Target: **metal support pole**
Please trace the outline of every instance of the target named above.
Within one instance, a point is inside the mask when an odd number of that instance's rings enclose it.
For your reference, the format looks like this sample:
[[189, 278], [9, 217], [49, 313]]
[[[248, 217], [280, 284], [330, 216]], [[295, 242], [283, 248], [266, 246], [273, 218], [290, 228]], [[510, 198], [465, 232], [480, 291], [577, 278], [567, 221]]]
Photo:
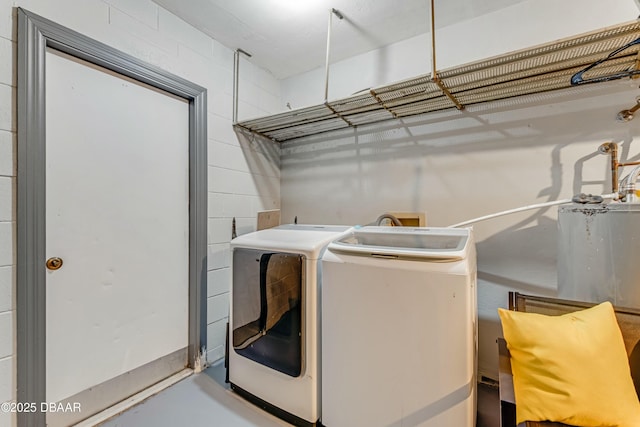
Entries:
[[618, 160], [618, 145], [613, 142], [609, 143], [611, 150], [610, 154], [611, 160], [611, 169], [612, 191], [613, 193], [617, 193], [619, 190], [619, 184], [618, 180], [619, 168], [620, 166]]
[[431, 0], [431, 34], [432, 56], [432, 71], [431, 78], [434, 83], [436, 83], [441, 90], [454, 104], [458, 110], [463, 110], [464, 107], [455, 97], [448, 89], [444, 83], [439, 77], [437, 73], [436, 59], [435, 22], [435, 0]]
[[238, 121], [238, 101], [239, 79], [239, 62], [240, 52], [250, 58], [252, 55], [243, 50], [238, 48], [234, 52], [234, 65], [233, 88], [233, 102], [232, 123], [235, 125]]
[[436, 61], [436, 52], [435, 29], [435, 0], [431, 0], [430, 5], [431, 3], [431, 18], [430, 25], [431, 33], [432, 55], [432, 78], [436, 78], [437, 74]]
[[325, 72], [325, 91], [324, 100], [326, 105], [328, 98], [329, 72], [330, 52], [330, 46], [332, 27], [332, 15], [336, 15], [339, 19], [343, 19], [343, 15], [337, 10], [332, 7], [329, 11], [328, 27], [327, 38], [326, 61]]

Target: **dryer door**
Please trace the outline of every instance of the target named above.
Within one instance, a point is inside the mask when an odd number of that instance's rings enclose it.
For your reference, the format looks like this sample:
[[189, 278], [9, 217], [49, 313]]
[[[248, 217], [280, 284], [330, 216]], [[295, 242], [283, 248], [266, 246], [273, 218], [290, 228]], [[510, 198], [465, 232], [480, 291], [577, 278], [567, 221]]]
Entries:
[[303, 263], [305, 259], [303, 255], [243, 248], [236, 248], [233, 253], [232, 324], [232, 345], [236, 353], [290, 376], [299, 377], [302, 370], [302, 340], [301, 301], [304, 282]]

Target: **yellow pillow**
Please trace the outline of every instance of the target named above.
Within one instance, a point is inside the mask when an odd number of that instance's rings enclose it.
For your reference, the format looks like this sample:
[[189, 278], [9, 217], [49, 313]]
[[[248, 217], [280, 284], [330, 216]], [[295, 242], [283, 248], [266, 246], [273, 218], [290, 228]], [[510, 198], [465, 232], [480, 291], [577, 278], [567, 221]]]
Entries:
[[606, 302], [588, 309], [559, 316], [551, 316], [498, 309], [502, 324], [504, 336], [510, 351], [516, 403], [516, 416], [518, 424], [525, 421], [555, 421], [577, 426], [592, 427], [612, 426], [625, 427], [640, 427], [640, 405], [631, 376], [628, 359], [623, 340], [612, 305]]

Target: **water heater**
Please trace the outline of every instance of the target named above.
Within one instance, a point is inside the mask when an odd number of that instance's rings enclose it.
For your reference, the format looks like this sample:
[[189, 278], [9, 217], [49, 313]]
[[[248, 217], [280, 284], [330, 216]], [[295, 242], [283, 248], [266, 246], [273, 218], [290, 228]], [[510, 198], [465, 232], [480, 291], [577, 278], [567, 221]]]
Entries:
[[640, 255], [640, 204], [611, 202], [602, 204], [586, 205], [574, 204], [560, 207], [558, 213], [558, 298], [598, 303], [610, 300], [615, 306], [640, 309], [640, 270], [637, 266]]

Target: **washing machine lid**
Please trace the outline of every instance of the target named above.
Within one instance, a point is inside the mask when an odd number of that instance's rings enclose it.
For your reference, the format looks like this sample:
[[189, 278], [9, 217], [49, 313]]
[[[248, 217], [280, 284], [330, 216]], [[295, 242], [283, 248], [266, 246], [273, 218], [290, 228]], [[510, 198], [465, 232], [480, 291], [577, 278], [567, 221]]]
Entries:
[[231, 249], [239, 247], [270, 250], [297, 253], [304, 255], [309, 259], [319, 259], [323, 250], [324, 250], [328, 243], [340, 237], [352, 227], [346, 226], [324, 225], [289, 224], [258, 231], [239, 236], [231, 241]]
[[365, 227], [361, 228], [355, 228], [329, 245], [327, 250], [355, 255], [385, 258], [408, 258], [444, 262], [461, 260], [467, 256], [471, 230], [467, 229], [445, 228], [381, 227]]

